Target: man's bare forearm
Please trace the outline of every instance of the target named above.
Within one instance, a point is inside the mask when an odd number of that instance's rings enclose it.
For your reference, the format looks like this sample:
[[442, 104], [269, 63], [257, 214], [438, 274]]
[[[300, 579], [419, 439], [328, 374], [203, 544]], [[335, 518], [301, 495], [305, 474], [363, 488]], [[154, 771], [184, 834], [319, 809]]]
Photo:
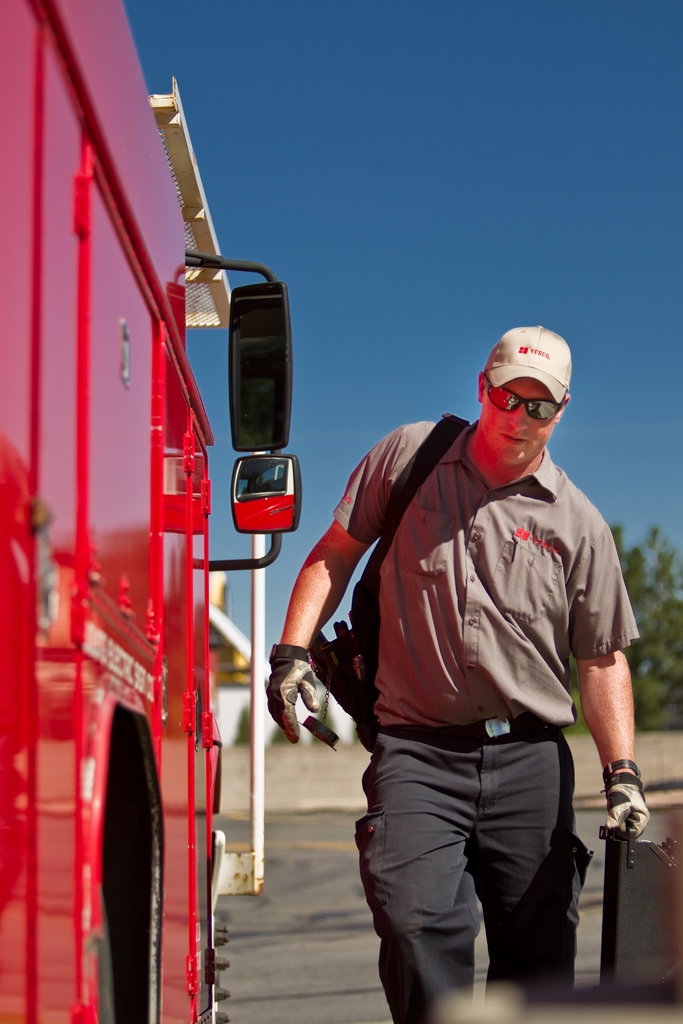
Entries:
[[577, 661], [582, 712], [598, 749], [602, 765], [621, 759], [634, 760], [634, 710], [631, 678], [627, 660], [621, 651], [598, 658]]
[[282, 636], [281, 643], [308, 647], [313, 638], [339, 605], [358, 562], [369, 546], [355, 540], [335, 521], [308, 556], [299, 574], [291, 596]]

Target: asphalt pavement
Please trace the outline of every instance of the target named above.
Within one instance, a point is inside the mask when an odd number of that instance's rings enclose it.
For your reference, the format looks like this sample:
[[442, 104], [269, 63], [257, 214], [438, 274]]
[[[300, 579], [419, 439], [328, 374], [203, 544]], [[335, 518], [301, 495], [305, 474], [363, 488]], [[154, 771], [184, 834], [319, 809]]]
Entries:
[[[232, 967], [221, 974], [221, 983], [233, 996], [219, 1006], [230, 1014], [233, 1024], [390, 1024], [390, 1015], [377, 972], [378, 942], [359, 878], [354, 832], [355, 813], [320, 812], [307, 814], [269, 815], [266, 825], [265, 893], [260, 897], [220, 897], [217, 910], [218, 921], [229, 926], [230, 944], [222, 950]], [[598, 830], [604, 816], [598, 811], [577, 812], [577, 833], [595, 853], [581, 899], [576, 985], [595, 986], [599, 976], [604, 856]], [[215, 825], [226, 833], [228, 850], [248, 849], [249, 825], [247, 820], [221, 817]], [[660, 843], [667, 835], [667, 813], [655, 810], [645, 837]], [[486, 943], [483, 926], [476, 945], [476, 985], [483, 986], [487, 967]]]

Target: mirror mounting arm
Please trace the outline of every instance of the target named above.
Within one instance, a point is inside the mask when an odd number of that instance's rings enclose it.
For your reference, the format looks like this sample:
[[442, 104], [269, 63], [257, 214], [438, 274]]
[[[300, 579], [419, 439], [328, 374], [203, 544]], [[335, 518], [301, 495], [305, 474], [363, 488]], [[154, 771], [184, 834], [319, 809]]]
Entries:
[[185, 250], [185, 265], [189, 267], [198, 267], [210, 269], [219, 269], [239, 271], [259, 274], [272, 284], [278, 282], [278, 278], [267, 265], [257, 262], [226, 259], [219, 255], [201, 253], [190, 250]]
[[282, 534], [278, 533], [276, 534], [271, 534], [271, 546], [268, 552], [263, 556], [259, 558], [232, 559], [222, 560], [209, 560], [209, 571], [228, 571], [249, 570], [265, 568], [271, 564], [276, 560], [280, 553], [282, 545]]
[[[266, 265], [259, 262], [227, 259], [217, 254], [209, 254], [185, 250], [185, 266], [190, 267], [229, 270], [253, 273], [261, 276], [268, 282], [277, 283], [278, 279], [274, 272]], [[265, 568], [274, 562], [280, 554], [282, 546], [282, 537], [281, 533], [271, 534], [271, 547], [265, 555], [259, 558], [231, 559], [217, 559], [209, 560], [209, 571], [242, 571]]]

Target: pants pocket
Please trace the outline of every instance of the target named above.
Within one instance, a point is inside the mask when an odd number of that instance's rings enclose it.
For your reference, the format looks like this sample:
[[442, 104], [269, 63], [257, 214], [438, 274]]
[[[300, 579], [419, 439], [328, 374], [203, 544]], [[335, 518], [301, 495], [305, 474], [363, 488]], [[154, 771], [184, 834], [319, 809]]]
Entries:
[[361, 879], [369, 907], [373, 912], [386, 903], [388, 898], [382, 875], [385, 835], [383, 810], [367, 814], [356, 822], [355, 842], [359, 851], [360, 871]]

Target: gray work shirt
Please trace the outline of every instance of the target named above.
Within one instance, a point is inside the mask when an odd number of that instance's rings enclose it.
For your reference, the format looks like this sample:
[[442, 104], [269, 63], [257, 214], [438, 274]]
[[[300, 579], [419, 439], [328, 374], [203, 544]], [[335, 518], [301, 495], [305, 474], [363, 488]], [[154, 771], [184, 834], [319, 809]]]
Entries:
[[[527, 709], [553, 725], [567, 726], [576, 718], [570, 691], [569, 654], [585, 660], [625, 648], [638, 634], [611, 532], [599, 512], [553, 463], [546, 449], [537, 472], [511, 484], [489, 489], [466, 454], [470, 426], [457, 439], [419, 489], [405, 513], [381, 569], [380, 607], [381, 615], [377, 712], [381, 725], [414, 724], [437, 726], [468, 723], [491, 717], [515, 717]], [[425, 422], [400, 427], [375, 446], [353, 473], [334, 516], [355, 540], [370, 544], [381, 534], [387, 502], [394, 482], [434, 425]]]

